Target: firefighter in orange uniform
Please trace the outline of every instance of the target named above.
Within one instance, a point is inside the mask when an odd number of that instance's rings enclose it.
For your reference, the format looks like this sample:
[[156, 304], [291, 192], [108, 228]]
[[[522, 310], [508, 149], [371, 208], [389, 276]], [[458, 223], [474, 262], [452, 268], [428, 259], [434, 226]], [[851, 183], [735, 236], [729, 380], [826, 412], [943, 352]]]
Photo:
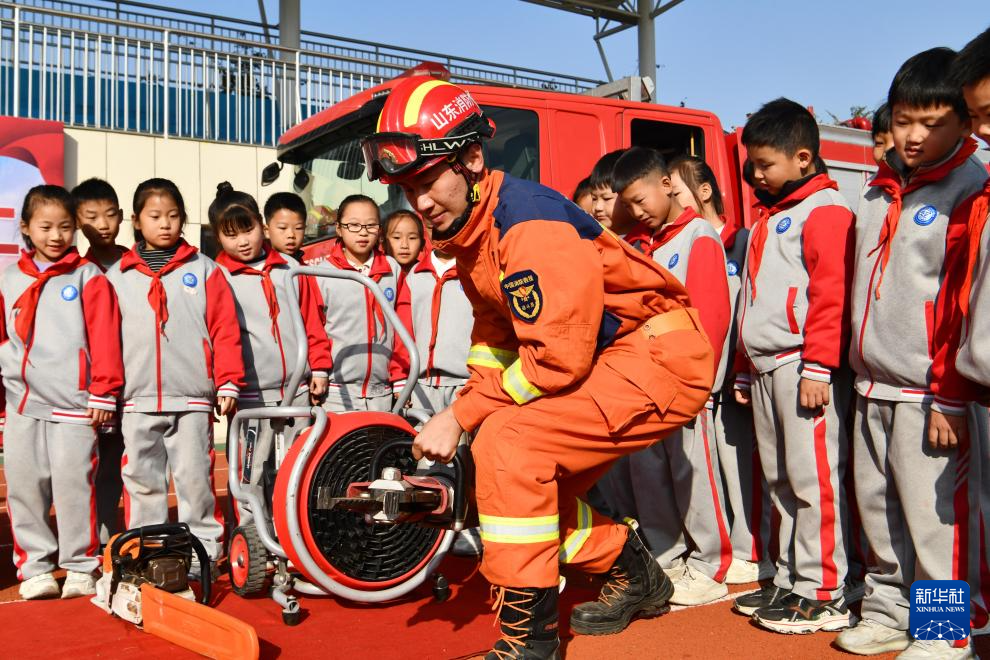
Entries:
[[385, 102], [376, 132], [362, 144], [370, 178], [400, 185], [411, 205], [432, 225], [435, 247], [454, 256], [475, 317], [469, 361], [470, 379], [454, 403], [427, 423], [414, 442], [414, 456], [450, 461], [463, 431], [476, 433], [471, 449], [476, 467], [476, 494], [484, 551], [482, 572], [498, 590], [501, 636], [487, 658], [559, 658], [557, 595], [560, 563], [607, 576], [598, 601], [577, 606], [571, 616], [571, 629], [578, 634], [607, 634], [622, 631], [632, 618], [664, 614], [673, 587], [635, 532], [594, 512], [582, 498], [616, 458], [648, 446], [692, 420], [704, 408], [714, 377], [713, 352], [682, 284], [649, 258], [638, 253], [558, 193], [544, 186], [486, 169], [481, 144], [496, 129], [468, 93], [453, 84], [426, 77], [414, 77], [397, 84]]

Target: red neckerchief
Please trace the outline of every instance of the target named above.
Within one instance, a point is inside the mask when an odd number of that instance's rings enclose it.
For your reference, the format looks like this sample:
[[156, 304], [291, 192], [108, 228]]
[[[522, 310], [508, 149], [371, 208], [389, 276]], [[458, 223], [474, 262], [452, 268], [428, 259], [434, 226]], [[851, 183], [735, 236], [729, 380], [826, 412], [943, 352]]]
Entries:
[[[390, 275], [392, 271], [387, 258], [380, 248], [376, 246], [373, 250], [374, 256], [368, 277], [378, 283], [384, 275]], [[360, 271], [348, 261], [344, 252], [342, 241], [336, 240], [330, 250], [327, 260], [338, 269]], [[384, 326], [385, 322], [384, 314], [378, 305], [370, 289], [365, 288], [366, 304], [372, 308], [376, 319]]]
[[241, 274], [259, 276], [261, 280], [262, 288], [268, 308], [271, 324], [272, 336], [278, 338], [279, 334], [277, 319], [280, 311], [274, 284], [270, 274], [272, 269], [278, 266], [287, 265], [287, 263], [278, 252], [266, 245], [267, 252], [263, 266], [261, 270], [256, 269], [243, 262], [236, 260], [225, 252], [220, 252], [215, 261], [226, 268], [233, 275]]
[[432, 274], [435, 280], [431, 303], [431, 323], [432, 327], [428, 353], [428, 361], [425, 374], [428, 379], [433, 369], [434, 350], [438, 339], [439, 317], [443, 287], [448, 282], [459, 278], [456, 263], [441, 276], [437, 274], [432, 262], [432, 250], [422, 252], [418, 265], [414, 267], [414, 272], [428, 272]]
[[644, 253], [648, 253], [652, 242], [652, 230], [641, 223], [637, 222], [631, 230], [625, 235], [624, 240], [637, 250]]
[[990, 211], [990, 178], [984, 184], [983, 189], [969, 198], [964, 204], [969, 205], [969, 209], [962, 211], [968, 213], [967, 231], [968, 247], [964, 276], [958, 300], [963, 317], [968, 318], [973, 274], [979, 254], [981, 239]]
[[759, 217], [751, 230], [750, 245], [747, 257], [747, 276], [750, 284], [751, 296], [751, 302], [755, 300], [757, 293], [755, 281], [760, 268], [766, 240], [768, 236], [768, 224], [769, 218], [776, 214], [794, 206], [813, 194], [826, 189], [838, 189], [837, 183], [829, 178], [827, 174], [822, 173], [812, 177], [802, 185], [769, 207], [762, 203], [757, 203], [753, 208]]
[[670, 241], [680, 233], [686, 226], [690, 222], [696, 218], [702, 217], [692, 208], [686, 208], [678, 216], [675, 220], [659, 228], [652, 236], [652, 240], [647, 249], [646, 254], [651, 255], [658, 249]]
[[719, 232], [721, 240], [726, 251], [731, 250], [741, 228], [734, 217], [722, 214], [720, 217], [724, 224]]
[[165, 336], [165, 326], [169, 317], [167, 303], [167, 295], [161, 280], [167, 274], [179, 268], [190, 258], [198, 252], [196, 248], [188, 244], [184, 239], [180, 239], [176, 253], [157, 273], [153, 272], [139, 254], [137, 244], [121, 257], [120, 268], [123, 273], [132, 268], [152, 279], [148, 295], [149, 304], [155, 314], [156, 327], [161, 334]]
[[38, 302], [45, 284], [54, 277], [74, 271], [83, 261], [76, 248], [70, 247], [60, 259], [44, 271], [39, 271], [34, 261], [35, 251], [27, 252], [22, 250], [18, 265], [19, 269], [26, 275], [35, 278], [34, 282], [22, 293], [13, 306], [13, 310], [19, 310], [15, 319], [15, 331], [26, 347], [33, 331]]
[[[84, 258], [98, 267], [102, 272], [106, 273], [107, 269], [96, 257], [93, 247], [91, 245]], [[115, 248], [121, 256], [127, 253], [129, 250], [121, 245], [114, 245]]]
[[878, 173], [867, 185], [879, 188], [891, 197], [877, 243], [868, 256], [880, 251], [880, 272], [874, 292], [876, 299], [880, 299], [880, 288], [890, 256], [891, 244], [897, 229], [904, 196], [924, 186], [942, 179], [968, 159], [976, 150], [976, 142], [971, 138], [967, 138], [953, 155], [944, 162], [929, 169], [917, 171], [906, 184], [898, 173], [885, 160], [880, 164]]

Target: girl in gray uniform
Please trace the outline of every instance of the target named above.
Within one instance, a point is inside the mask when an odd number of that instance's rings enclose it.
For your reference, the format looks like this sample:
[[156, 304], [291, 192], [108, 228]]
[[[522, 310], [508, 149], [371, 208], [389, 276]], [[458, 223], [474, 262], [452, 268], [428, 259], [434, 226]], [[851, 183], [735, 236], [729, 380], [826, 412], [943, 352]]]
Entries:
[[[401, 343], [396, 341], [393, 330], [385, 320], [384, 314], [370, 290], [358, 282], [320, 277], [318, 282], [325, 310], [326, 332], [330, 338], [333, 363], [325, 407], [330, 412], [344, 412], [358, 410], [389, 411], [393, 404], [393, 381], [401, 377], [401, 364], [407, 363], [408, 358]], [[337, 212], [337, 237], [323, 266], [359, 272], [369, 277], [379, 285], [389, 303], [395, 305], [399, 296], [400, 267], [395, 260], [385, 255], [379, 247], [380, 220], [378, 207], [372, 198], [362, 195], [351, 195], [344, 199]]]
[[[97, 428], [112, 418], [123, 379], [119, 338], [120, 320], [116, 295], [98, 267], [81, 258], [72, 244], [75, 232], [75, 208], [70, 194], [58, 185], [33, 187], [25, 199], [20, 227], [31, 249], [0, 273], [0, 307], [3, 311], [3, 323], [0, 327], [0, 364], [6, 396], [4, 466], [15, 563], [23, 599], [59, 596], [60, 589], [52, 573], [56, 565], [68, 571], [61, 595], [64, 599], [94, 593], [99, 544], [95, 506], [94, 481], [98, 463]], [[49, 508], [55, 503], [57, 536], [49, 529]], [[89, 337], [102, 339], [90, 344]]]

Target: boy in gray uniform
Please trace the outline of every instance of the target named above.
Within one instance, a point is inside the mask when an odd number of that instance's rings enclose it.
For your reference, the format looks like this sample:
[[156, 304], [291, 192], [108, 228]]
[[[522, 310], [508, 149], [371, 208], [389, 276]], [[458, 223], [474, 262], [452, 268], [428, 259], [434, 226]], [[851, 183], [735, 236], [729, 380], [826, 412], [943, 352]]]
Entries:
[[743, 404], [752, 402], [760, 460], [774, 507], [780, 519], [777, 570], [773, 583], [734, 602], [738, 612], [752, 615], [758, 624], [776, 632], [803, 633], [846, 628], [850, 617], [843, 589], [847, 570], [844, 543], [845, 502], [842, 491], [847, 446], [845, 427], [849, 388], [842, 369], [848, 337], [848, 310], [853, 214], [822, 167], [817, 124], [809, 111], [793, 101], [780, 98], [767, 104], [751, 117], [742, 133], [756, 186], [758, 220], [750, 236], [739, 315], [740, 341], [738, 356], [751, 367], [737, 374], [736, 399]]
[[855, 489], [862, 521], [874, 558], [867, 572], [861, 623], [838, 636], [838, 646], [853, 653], [870, 654], [905, 649], [900, 659], [972, 657], [968, 641], [959, 649], [946, 642], [911, 641], [908, 632], [908, 592], [914, 580], [965, 579], [972, 531], [981, 464], [975, 458], [987, 422], [961, 401], [944, 396], [954, 386], [933, 381], [935, 310], [941, 297], [946, 255], [953, 253], [965, 231], [967, 215], [959, 211], [963, 201], [982, 188], [988, 172], [974, 155], [975, 141], [959, 137], [968, 132], [967, 110], [961, 92], [946, 75], [956, 54], [948, 48], [935, 48], [909, 58], [897, 72], [889, 91], [894, 146], [864, 191], [858, 210], [853, 296], [851, 364], [856, 374], [856, 414], [853, 439]]

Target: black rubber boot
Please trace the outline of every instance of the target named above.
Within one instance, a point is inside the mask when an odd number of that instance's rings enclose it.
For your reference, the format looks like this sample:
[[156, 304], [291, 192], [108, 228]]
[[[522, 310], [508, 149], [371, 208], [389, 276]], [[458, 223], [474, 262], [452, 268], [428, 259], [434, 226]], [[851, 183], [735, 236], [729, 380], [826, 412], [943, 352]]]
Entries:
[[667, 613], [670, 609], [667, 603], [673, 592], [673, 585], [643, 543], [635, 530], [630, 528], [628, 538], [619, 556], [609, 571], [598, 600], [576, 606], [571, 614], [570, 625], [573, 633], [588, 635], [604, 635], [617, 633], [625, 629], [633, 618], [649, 618]]
[[498, 594], [495, 606], [503, 638], [498, 640], [491, 651], [485, 656], [485, 660], [560, 660], [558, 629], [558, 588], [529, 588], [497, 587]]

